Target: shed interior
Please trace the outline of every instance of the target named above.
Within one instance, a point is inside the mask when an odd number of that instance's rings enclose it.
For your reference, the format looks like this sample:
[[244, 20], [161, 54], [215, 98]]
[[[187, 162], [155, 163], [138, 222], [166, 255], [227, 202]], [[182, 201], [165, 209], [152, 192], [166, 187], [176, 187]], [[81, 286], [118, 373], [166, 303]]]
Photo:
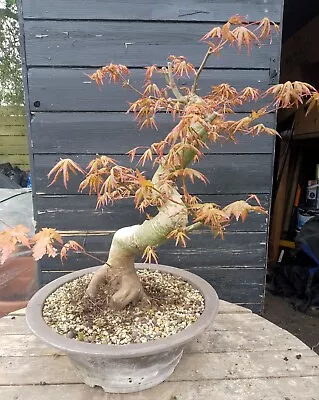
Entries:
[[[319, 110], [315, 107], [308, 111], [309, 105], [295, 109], [290, 109], [278, 113], [277, 129], [282, 137], [276, 139], [275, 159], [273, 181], [272, 204], [268, 253], [268, 288], [274, 293], [293, 298], [293, 304], [307, 313], [312, 306], [313, 313], [319, 308], [318, 263], [315, 257], [308, 257], [298, 243], [305, 231], [304, 227], [306, 222], [312, 219], [312, 229], [316, 228], [314, 217], [319, 216], [319, 153]], [[317, 1], [308, 0], [303, 2], [286, 0], [284, 8], [280, 82], [293, 81], [304, 81], [319, 89], [319, 53], [317, 47], [317, 39], [319, 31], [319, 5]], [[313, 274], [312, 278], [308, 273], [302, 274], [301, 266], [309, 270], [313, 267]], [[309, 288], [314, 289], [311, 294]], [[315, 234], [319, 237], [319, 231]]]

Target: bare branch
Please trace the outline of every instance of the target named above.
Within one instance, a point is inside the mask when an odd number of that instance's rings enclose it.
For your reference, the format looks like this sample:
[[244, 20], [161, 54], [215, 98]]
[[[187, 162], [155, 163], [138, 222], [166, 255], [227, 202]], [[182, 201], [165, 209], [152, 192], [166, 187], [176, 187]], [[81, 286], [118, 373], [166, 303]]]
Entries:
[[193, 85], [191, 90], [192, 94], [195, 94], [197, 89], [198, 81], [201, 73], [206, 64], [207, 61], [209, 57], [212, 53], [211, 49], [209, 48], [206, 53], [198, 70], [196, 73], [196, 74]]
[[185, 226], [185, 231], [189, 233], [190, 232], [194, 231], [195, 230], [201, 229], [201, 228], [205, 226], [200, 222], [195, 222], [197, 223], [194, 223], [186, 227]]
[[168, 72], [169, 86], [172, 91], [177, 99], [183, 99], [183, 97], [178, 88], [176, 84], [174, 79], [172, 67], [172, 63], [170, 62], [168, 62]]

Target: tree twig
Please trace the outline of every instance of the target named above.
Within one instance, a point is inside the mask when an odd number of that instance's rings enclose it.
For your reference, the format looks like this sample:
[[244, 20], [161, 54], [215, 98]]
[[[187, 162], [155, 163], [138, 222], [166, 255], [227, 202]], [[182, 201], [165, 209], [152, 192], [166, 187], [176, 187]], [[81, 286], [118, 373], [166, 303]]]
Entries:
[[168, 70], [169, 86], [172, 91], [177, 99], [182, 99], [183, 97], [178, 88], [175, 82], [173, 74], [172, 66], [171, 62], [168, 62]]
[[211, 49], [209, 48], [206, 53], [199, 68], [196, 73], [196, 75], [194, 79], [194, 83], [193, 83], [191, 91], [193, 95], [194, 94], [196, 93], [199, 77], [209, 57], [212, 53]]
[[127, 80], [120, 72], [119, 75], [125, 85], [129, 87], [134, 91], [140, 95], [140, 96], [144, 96], [142, 92], [141, 92], [137, 89], [131, 84], [130, 84], [129, 80]]
[[191, 232], [195, 230], [200, 229], [204, 226], [202, 223], [203, 222], [196, 222], [190, 225], [185, 227], [185, 231], [187, 232]]

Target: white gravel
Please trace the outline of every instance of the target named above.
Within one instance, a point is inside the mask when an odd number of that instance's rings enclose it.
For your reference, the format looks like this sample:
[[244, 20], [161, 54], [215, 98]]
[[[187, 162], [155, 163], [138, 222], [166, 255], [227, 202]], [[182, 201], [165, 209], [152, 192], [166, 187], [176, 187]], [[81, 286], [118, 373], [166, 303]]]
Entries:
[[143, 343], [165, 337], [177, 333], [196, 321], [204, 309], [204, 299], [200, 292], [183, 280], [170, 274], [145, 269], [139, 270], [138, 274], [151, 301], [151, 305], [147, 308], [140, 305], [129, 305], [123, 310], [113, 310], [108, 305], [110, 298], [114, 292], [108, 283], [101, 288], [97, 298], [93, 301], [84, 294], [92, 275], [85, 275], [61, 286], [46, 299], [43, 310], [43, 316], [47, 324], [58, 333], [67, 337], [87, 342], [113, 344]]

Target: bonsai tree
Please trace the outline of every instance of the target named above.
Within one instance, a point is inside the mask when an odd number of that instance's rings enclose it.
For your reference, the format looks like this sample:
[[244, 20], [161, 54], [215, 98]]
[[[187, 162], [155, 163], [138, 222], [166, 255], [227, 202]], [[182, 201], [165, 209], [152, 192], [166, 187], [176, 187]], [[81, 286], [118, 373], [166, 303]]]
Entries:
[[[240, 49], [245, 48], [249, 53], [253, 45], [262, 46], [266, 40], [271, 40], [271, 35], [280, 29], [266, 17], [255, 23], [248, 23], [241, 16], [234, 16], [222, 27], [215, 27], [200, 40], [208, 46], [200, 66], [196, 69], [184, 56], [169, 56], [167, 65], [163, 67], [152, 65], [146, 68], [144, 88], [136, 88], [129, 82], [130, 71], [126, 66], [110, 63], [89, 76], [101, 87], [106, 80], [136, 92], [137, 98], [129, 107], [128, 112], [133, 114], [140, 128], [149, 127], [157, 129], [156, 114], [160, 112], [169, 114], [175, 120], [175, 126], [164, 138], [148, 147], [137, 147], [127, 152], [133, 164], [130, 168], [119, 164], [107, 155], [101, 155], [92, 160], [85, 170], [69, 158], [60, 160], [49, 173], [53, 185], [61, 176], [66, 188], [72, 172], [84, 175], [79, 187], [80, 191], [88, 190], [89, 194], [97, 196], [97, 206], [101, 207], [126, 198], [133, 198], [137, 209], [147, 215], [143, 224], [120, 228], [114, 235], [107, 260], [94, 275], [87, 289], [87, 294], [94, 299], [102, 282], [108, 279], [116, 290], [112, 298], [113, 306], [121, 309], [132, 302], [149, 301], [134, 268], [135, 258], [140, 255], [148, 262], [157, 261], [156, 248], [168, 240], [174, 240], [177, 245], [185, 246], [191, 232], [205, 226], [211, 229], [213, 236], [221, 235], [232, 220], [245, 219], [249, 212], [267, 213], [255, 195], [222, 207], [214, 203], [204, 203], [189, 192], [188, 183], [198, 179], [207, 183], [207, 178], [195, 168], [197, 164], [205, 154], [205, 149], [218, 142], [236, 141], [238, 135], [277, 134], [276, 130], [261, 123], [259, 119], [282, 108], [296, 106], [306, 100], [311, 108], [319, 104], [319, 95], [313, 86], [300, 82], [289, 82], [272, 86], [263, 92], [253, 87], [248, 87], [238, 90], [226, 82], [213, 87], [206, 96], [202, 96], [198, 86], [202, 71], [210, 57], [218, 57], [227, 45]], [[38, 261], [44, 254], [54, 258], [59, 252], [63, 260], [69, 250], [86, 253], [78, 243], [71, 241], [64, 244], [60, 235], [55, 229], [44, 228], [29, 239], [26, 227], [9, 227], [0, 234], [0, 246], [4, 262], [19, 243], [32, 248], [34, 257]], [[269, 97], [269, 105], [255, 110], [239, 120], [231, 119], [237, 108], [247, 102], [255, 102], [264, 97]], [[143, 168], [146, 163], [152, 163], [154, 173], [151, 179], [144, 174]], [[186, 87], [180, 87], [179, 80], [182, 76], [189, 78], [191, 84]], [[150, 206], [158, 210], [152, 218], [147, 213]], [[155, 83], [154, 76], [162, 78], [162, 86]]]

